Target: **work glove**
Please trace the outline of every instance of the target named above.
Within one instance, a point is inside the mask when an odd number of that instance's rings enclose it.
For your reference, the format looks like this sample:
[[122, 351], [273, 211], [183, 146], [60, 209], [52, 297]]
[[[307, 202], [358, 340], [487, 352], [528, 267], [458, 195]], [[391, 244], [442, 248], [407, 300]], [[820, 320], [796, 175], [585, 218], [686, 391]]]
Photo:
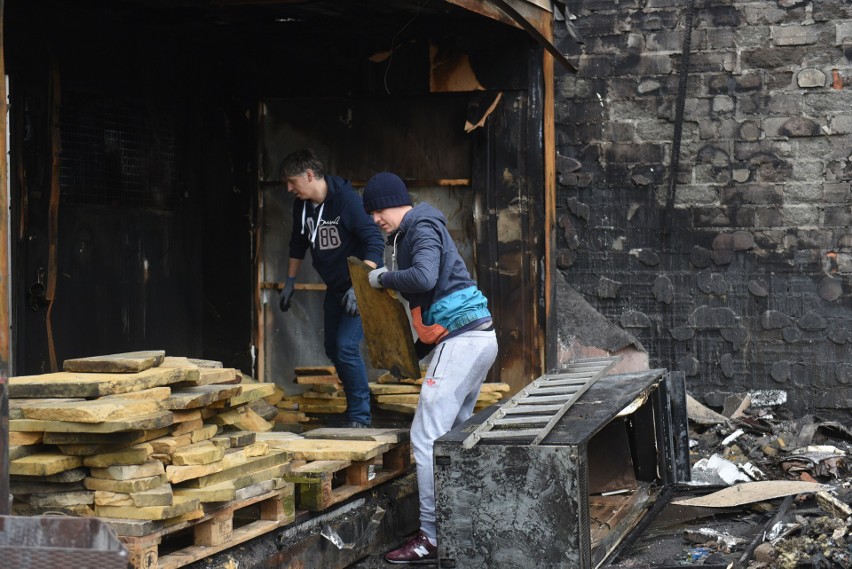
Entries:
[[353, 317], [358, 316], [358, 312], [357, 303], [353, 287], [350, 287], [343, 296], [340, 303], [344, 308], [347, 314]]
[[282, 292], [281, 290], [280, 304], [279, 304], [281, 311], [286, 312], [290, 307], [291, 301], [295, 291], [295, 287], [296, 277], [288, 277]]
[[368, 277], [369, 283], [373, 288], [380, 289], [384, 288], [382, 281], [382, 275], [388, 271], [387, 267], [379, 267], [381, 268], [374, 269], [369, 272]]

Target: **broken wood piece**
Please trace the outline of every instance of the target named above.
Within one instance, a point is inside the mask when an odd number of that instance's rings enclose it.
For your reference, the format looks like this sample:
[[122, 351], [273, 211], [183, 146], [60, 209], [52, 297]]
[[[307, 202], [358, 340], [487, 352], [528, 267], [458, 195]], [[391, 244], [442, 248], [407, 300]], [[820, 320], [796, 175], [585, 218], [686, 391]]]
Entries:
[[677, 505], [709, 507], [730, 507], [764, 501], [795, 494], [814, 493], [827, 489], [826, 485], [797, 481], [761, 481], [738, 484], [704, 496], [672, 501], [671, 503]]
[[131, 373], [140, 372], [158, 366], [163, 362], [165, 355], [165, 350], [155, 350], [151, 351], [140, 351], [88, 357], [68, 359], [63, 362], [63, 371], [76, 372], [115, 373]]
[[700, 424], [711, 425], [727, 423], [729, 419], [723, 415], [712, 410], [702, 404], [687, 393], [687, 413], [688, 419]]
[[732, 420], [738, 419], [743, 416], [745, 411], [751, 406], [751, 395], [748, 393], [737, 393], [727, 396], [725, 399], [722, 414]]
[[819, 507], [828, 514], [843, 519], [848, 518], [852, 513], [852, 507], [833, 496], [826, 491], [822, 490], [815, 493], [816, 501]]

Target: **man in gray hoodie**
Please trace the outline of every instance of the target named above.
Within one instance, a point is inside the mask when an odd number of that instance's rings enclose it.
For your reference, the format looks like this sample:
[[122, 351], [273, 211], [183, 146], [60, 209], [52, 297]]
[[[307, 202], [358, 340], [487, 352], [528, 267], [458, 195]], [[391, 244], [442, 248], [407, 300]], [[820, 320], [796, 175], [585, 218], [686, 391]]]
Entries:
[[446, 219], [440, 211], [425, 202], [413, 207], [405, 183], [395, 174], [384, 172], [374, 176], [368, 181], [363, 194], [364, 208], [378, 226], [389, 235], [388, 243], [394, 248], [392, 266], [375, 269], [368, 274], [371, 287], [398, 290], [408, 302], [412, 321], [418, 337], [416, 344], [420, 358], [435, 350], [421, 388], [418, 406], [411, 428], [411, 439], [415, 456], [420, 503], [421, 530], [400, 547], [384, 555], [390, 563], [433, 563], [437, 558], [437, 533], [435, 511], [433, 460], [433, 444], [435, 440], [471, 416], [482, 384], [497, 355], [497, 342], [487, 300], [471, 277], [446, 227]]

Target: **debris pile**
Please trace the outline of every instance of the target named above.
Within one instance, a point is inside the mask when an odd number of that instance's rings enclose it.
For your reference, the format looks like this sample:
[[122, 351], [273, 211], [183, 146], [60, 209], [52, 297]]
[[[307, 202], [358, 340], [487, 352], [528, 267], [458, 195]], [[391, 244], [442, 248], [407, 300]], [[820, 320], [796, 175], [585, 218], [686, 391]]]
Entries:
[[[707, 527], [706, 514], [695, 516], [683, 531], [682, 556], [676, 562], [685, 565], [719, 564], [753, 569], [811, 567], [852, 567], [852, 497], [849, 456], [852, 451], [852, 432], [845, 424], [811, 415], [796, 417], [784, 408], [785, 399], [776, 392], [755, 392], [730, 396], [719, 413], [688, 397], [688, 408], [693, 488], [705, 487], [710, 492], [700, 498], [716, 518], [722, 517], [759, 526], [751, 537]], [[738, 500], [726, 499], [724, 492], [737, 490]], [[807, 484], [803, 490], [789, 484]]]

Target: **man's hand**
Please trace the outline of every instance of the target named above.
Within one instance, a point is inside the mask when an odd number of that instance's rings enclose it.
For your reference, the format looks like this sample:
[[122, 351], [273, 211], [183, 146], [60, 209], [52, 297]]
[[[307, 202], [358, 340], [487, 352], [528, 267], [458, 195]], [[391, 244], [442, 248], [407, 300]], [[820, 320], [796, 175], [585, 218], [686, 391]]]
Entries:
[[295, 292], [295, 287], [296, 277], [288, 277], [281, 293], [279, 308], [284, 312], [288, 311], [290, 307], [292, 298]]
[[385, 267], [380, 267], [382, 268], [375, 269], [369, 272], [368, 277], [369, 283], [373, 288], [380, 289], [384, 288], [382, 281], [382, 275], [389, 270]]
[[345, 310], [348, 315], [353, 317], [358, 316], [358, 312], [357, 303], [354, 290], [351, 286], [346, 292], [341, 300], [341, 306], [343, 306]]

